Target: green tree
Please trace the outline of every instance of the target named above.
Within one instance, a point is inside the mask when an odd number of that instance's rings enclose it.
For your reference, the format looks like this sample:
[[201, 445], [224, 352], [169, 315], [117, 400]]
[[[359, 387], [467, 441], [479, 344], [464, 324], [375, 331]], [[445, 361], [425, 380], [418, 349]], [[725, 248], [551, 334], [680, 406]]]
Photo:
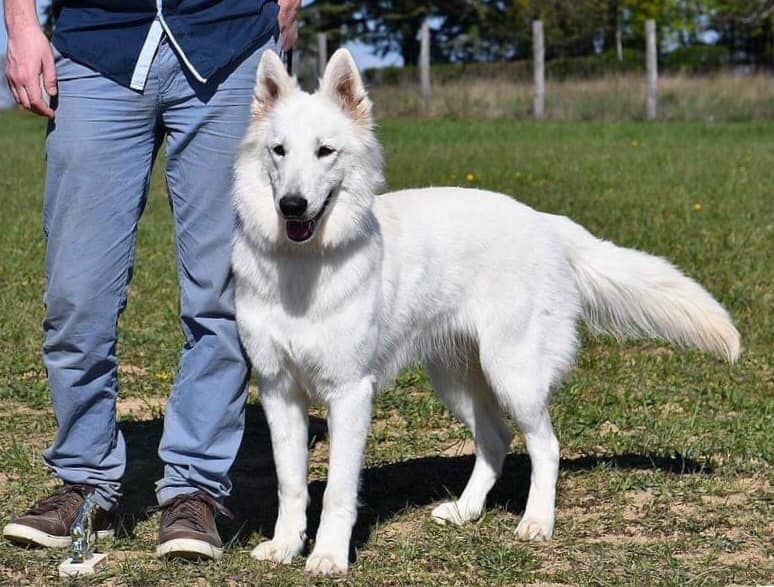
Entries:
[[721, 43], [757, 62], [774, 62], [774, 0], [572, 0], [438, 0], [368, 0], [336, 2], [319, 0], [304, 10], [305, 37], [311, 42], [314, 32], [327, 31], [333, 47], [350, 39], [357, 39], [371, 45], [378, 54], [399, 53], [407, 65], [416, 65], [420, 50], [418, 32], [423, 21], [429, 19], [432, 27], [431, 50], [434, 62], [494, 61], [529, 58], [531, 54], [531, 21], [541, 19], [544, 24], [547, 58], [584, 56], [603, 50], [613, 50], [619, 37], [625, 47], [643, 49], [645, 20], [656, 19], [662, 47], [698, 45], [701, 30], [710, 27], [719, 31]]
[[301, 11], [300, 35], [298, 46], [301, 50], [310, 49], [316, 51], [316, 33], [326, 33], [328, 40], [328, 47], [330, 54], [346, 42], [360, 37], [362, 33], [361, 28], [361, 20], [358, 14], [361, 2], [347, 1], [318, 1], [310, 4]]
[[774, 2], [770, 0], [717, 0], [711, 2], [712, 12], [712, 26], [720, 35], [720, 43], [728, 47], [737, 60], [774, 67]]

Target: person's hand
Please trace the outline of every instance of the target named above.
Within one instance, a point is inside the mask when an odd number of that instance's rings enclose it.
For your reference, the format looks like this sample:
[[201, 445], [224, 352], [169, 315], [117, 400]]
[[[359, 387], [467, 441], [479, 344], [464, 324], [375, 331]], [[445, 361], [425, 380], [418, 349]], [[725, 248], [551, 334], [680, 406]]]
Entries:
[[53, 53], [48, 40], [36, 24], [19, 30], [9, 30], [5, 69], [5, 74], [15, 101], [26, 109], [39, 115], [54, 119], [54, 112], [43, 98], [41, 90], [40, 79], [42, 74], [45, 91], [50, 97], [57, 94], [57, 84]]
[[301, 0], [279, 0], [279, 13], [278, 18], [280, 29], [280, 38], [283, 50], [288, 50], [292, 48], [296, 42], [298, 37], [298, 15], [300, 8]]

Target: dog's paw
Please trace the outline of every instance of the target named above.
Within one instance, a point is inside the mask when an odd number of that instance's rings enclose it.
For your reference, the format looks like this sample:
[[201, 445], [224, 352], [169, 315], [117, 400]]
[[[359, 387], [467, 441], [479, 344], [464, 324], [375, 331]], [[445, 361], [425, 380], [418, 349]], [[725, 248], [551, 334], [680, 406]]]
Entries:
[[516, 533], [517, 537], [522, 540], [533, 541], [545, 541], [551, 539], [553, 528], [553, 524], [549, 521], [524, 517], [517, 526]]
[[465, 523], [476, 519], [480, 516], [480, 512], [471, 512], [463, 505], [456, 501], [449, 501], [441, 504], [433, 509], [431, 513], [432, 520], [440, 525], [444, 525], [448, 522], [457, 525], [461, 525]]
[[321, 552], [321, 553], [312, 552], [307, 561], [305, 568], [306, 572], [315, 576], [342, 576], [347, 574], [348, 566], [348, 561], [346, 556], [342, 558], [332, 553]]
[[259, 561], [271, 561], [282, 564], [290, 564], [294, 556], [300, 554], [303, 548], [303, 541], [299, 539], [298, 541], [274, 539], [262, 543], [256, 546], [251, 553], [252, 558]]

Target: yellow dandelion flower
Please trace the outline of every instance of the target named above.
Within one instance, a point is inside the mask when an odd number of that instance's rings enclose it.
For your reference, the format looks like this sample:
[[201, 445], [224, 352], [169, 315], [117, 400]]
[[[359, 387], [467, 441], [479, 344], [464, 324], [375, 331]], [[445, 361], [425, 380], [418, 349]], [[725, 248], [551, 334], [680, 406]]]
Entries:
[[698, 202], [695, 202], [692, 207], [693, 211], [698, 212], [702, 210], [702, 204]]
[[473, 173], [472, 172], [468, 172], [465, 176], [465, 180], [469, 183], [473, 183], [477, 180], [477, 176]]

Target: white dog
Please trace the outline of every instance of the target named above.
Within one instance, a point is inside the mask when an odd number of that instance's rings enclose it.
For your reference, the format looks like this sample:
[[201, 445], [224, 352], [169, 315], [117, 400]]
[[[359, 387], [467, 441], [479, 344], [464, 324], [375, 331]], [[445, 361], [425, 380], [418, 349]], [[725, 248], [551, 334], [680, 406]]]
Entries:
[[258, 374], [263, 405], [270, 428], [279, 487], [279, 513], [273, 538], [252, 550], [253, 558], [288, 563], [304, 547], [307, 502], [307, 406], [312, 399], [327, 405], [331, 460], [320, 525], [306, 568], [312, 574], [342, 574], [347, 571], [350, 537], [357, 513], [357, 493], [374, 395], [409, 363], [422, 360], [442, 401], [473, 433], [477, 461], [460, 499], [438, 505], [431, 514], [436, 521], [460, 524], [479, 517], [509, 449], [511, 434], [502, 414], [510, 416], [524, 436], [532, 467], [526, 510], [515, 532], [525, 540], [545, 540], [552, 536], [559, 449], [547, 411], [551, 391], [571, 368], [578, 343], [576, 324], [581, 317], [594, 328], [622, 336], [648, 336], [705, 349], [734, 362], [739, 355], [740, 338], [726, 311], [701, 287], [665, 260], [600, 240], [567, 218], [540, 213], [501, 194], [461, 188], [416, 189], [375, 196], [382, 182], [381, 149], [372, 131], [371, 104], [349, 52], [340, 49], [330, 60], [317, 94], [302, 93], [274, 53], [265, 53], [259, 67], [251, 125], [237, 159], [235, 198], [238, 222], [233, 251], [238, 325], [244, 344]]

